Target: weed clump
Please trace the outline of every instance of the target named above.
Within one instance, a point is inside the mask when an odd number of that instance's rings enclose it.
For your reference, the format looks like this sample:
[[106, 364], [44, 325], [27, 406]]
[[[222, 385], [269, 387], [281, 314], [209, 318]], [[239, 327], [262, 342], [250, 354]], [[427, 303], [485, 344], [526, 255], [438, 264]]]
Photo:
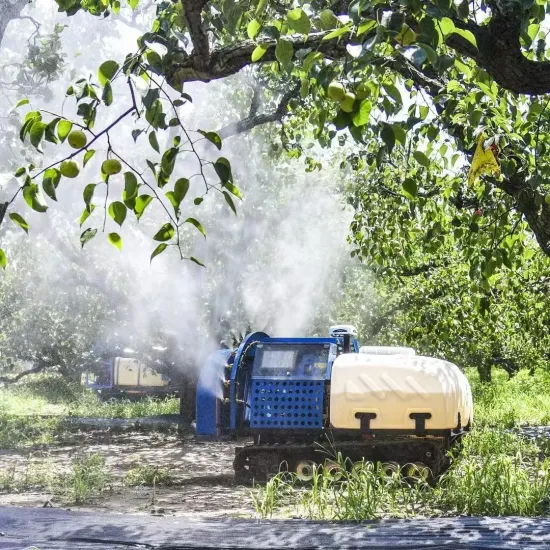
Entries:
[[352, 465], [340, 456], [335, 459], [338, 466], [338, 475], [334, 476], [334, 465], [316, 467], [312, 481], [307, 485], [300, 483], [295, 474], [280, 472], [264, 486], [253, 490], [253, 498], [257, 514], [262, 518], [271, 517], [275, 514], [294, 515], [315, 520], [369, 520], [390, 517], [399, 518], [466, 515], [502, 515], [535, 516], [547, 514], [550, 509], [550, 458], [540, 458], [540, 450], [536, 444], [514, 434], [501, 431], [481, 430], [466, 438], [460, 455], [451, 456], [452, 465], [435, 484], [430, 484], [422, 470], [414, 467], [390, 468], [386, 464], [362, 462]]
[[124, 482], [125, 485], [130, 487], [135, 486], [144, 486], [169, 485], [173, 483], [173, 478], [170, 472], [167, 468], [163, 468], [151, 465], [140, 465], [128, 471], [125, 477]]

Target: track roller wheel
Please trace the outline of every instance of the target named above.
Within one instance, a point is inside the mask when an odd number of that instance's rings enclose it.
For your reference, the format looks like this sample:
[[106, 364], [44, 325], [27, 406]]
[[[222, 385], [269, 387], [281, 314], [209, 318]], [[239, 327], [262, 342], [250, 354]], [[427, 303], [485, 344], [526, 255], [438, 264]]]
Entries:
[[305, 460], [307, 461], [302, 461], [297, 464], [296, 470], [296, 474], [298, 479], [303, 482], [307, 482], [312, 480], [314, 476], [315, 467], [315, 463], [311, 461]]
[[331, 461], [327, 461], [324, 466], [323, 474], [329, 478], [334, 481], [338, 481], [342, 479], [344, 473], [343, 469], [341, 465], [335, 462]]
[[422, 463], [414, 463], [408, 464], [403, 468], [403, 473], [404, 477], [407, 481], [414, 482], [429, 482], [432, 477], [432, 472], [429, 467]]
[[401, 469], [401, 466], [396, 462], [391, 461], [389, 462], [382, 463], [381, 467], [386, 475], [391, 477], [392, 476], [400, 473]]

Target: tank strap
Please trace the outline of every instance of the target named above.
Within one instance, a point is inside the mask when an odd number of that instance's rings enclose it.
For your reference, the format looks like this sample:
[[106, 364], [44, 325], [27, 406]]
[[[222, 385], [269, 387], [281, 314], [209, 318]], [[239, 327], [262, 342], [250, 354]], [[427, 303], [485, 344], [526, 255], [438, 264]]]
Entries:
[[426, 420], [432, 417], [431, 413], [412, 413], [408, 416], [415, 421], [415, 435], [422, 436], [426, 434]]
[[377, 417], [377, 413], [367, 412], [357, 412], [354, 417], [360, 419], [360, 431], [364, 434], [371, 434], [372, 432], [370, 425], [371, 420]]

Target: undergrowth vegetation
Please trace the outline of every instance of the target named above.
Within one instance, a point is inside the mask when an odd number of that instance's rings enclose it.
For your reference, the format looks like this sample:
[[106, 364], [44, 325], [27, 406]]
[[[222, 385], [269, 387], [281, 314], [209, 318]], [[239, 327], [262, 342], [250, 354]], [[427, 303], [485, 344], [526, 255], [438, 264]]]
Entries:
[[0, 491], [15, 492], [42, 490], [67, 502], [82, 503], [102, 494], [108, 486], [109, 478], [104, 459], [97, 454], [85, 455], [74, 458], [66, 468], [61, 468], [54, 462], [53, 458], [46, 460], [39, 456], [30, 454], [24, 466], [15, 463], [6, 468], [0, 470]]
[[474, 413], [476, 425], [480, 425], [510, 428], [521, 425], [550, 425], [550, 374], [545, 371], [537, 371], [532, 377], [525, 369], [509, 380], [505, 371], [495, 370], [493, 374], [493, 381], [489, 383], [480, 383], [478, 373], [473, 369], [467, 369], [466, 373], [468, 377], [472, 388], [474, 403]]
[[179, 409], [178, 399], [173, 398], [161, 399], [145, 398], [134, 401], [127, 399], [110, 399], [102, 402], [95, 393], [77, 384], [68, 382], [60, 376], [50, 375], [42, 375], [20, 384], [11, 386], [0, 390], [0, 415], [48, 415], [71, 416], [117, 418], [132, 418], [165, 414], [176, 414]]
[[544, 371], [531, 375], [526, 371], [521, 371], [510, 380], [504, 371], [494, 371], [492, 383], [481, 383], [476, 370], [470, 368], [466, 373], [471, 383], [474, 400], [475, 429], [464, 441], [462, 452], [452, 457], [452, 466], [434, 485], [430, 485], [419, 472], [411, 477], [405, 469], [390, 472], [384, 465], [368, 463], [351, 468], [340, 458], [337, 479], [324, 468], [318, 468], [311, 484], [303, 485], [293, 474], [281, 473], [253, 493], [256, 511], [261, 518], [276, 515], [305, 517], [311, 519], [361, 520], [388, 517], [440, 516], [453, 515], [505, 515], [536, 516], [550, 513], [550, 447], [547, 439], [529, 440], [513, 429], [523, 426], [550, 424], [550, 375]]
[[340, 467], [335, 476], [334, 471], [322, 466], [316, 469], [312, 482], [304, 485], [291, 473], [280, 473], [253, 493], [256, 512], [263, 518], [274, 516], [296, 516], [316, 520], [364, 520], [391, 517], [399, 518], [465, 515], [505, 515], [534, 516], [547, 514], [550, 510], [550, 459], [543, 456], [542, 450], [536, 442], [526, 440], [520, 435], [488, 428], [480, 428], [464, 439], [463, 451], [453, 458], [452, 467], [432, 486], [418, 470], [411, 472], [411, 468], [388, 469], [386, 465], [360, 462], [351, 467], [339, 456], [336, 461]]

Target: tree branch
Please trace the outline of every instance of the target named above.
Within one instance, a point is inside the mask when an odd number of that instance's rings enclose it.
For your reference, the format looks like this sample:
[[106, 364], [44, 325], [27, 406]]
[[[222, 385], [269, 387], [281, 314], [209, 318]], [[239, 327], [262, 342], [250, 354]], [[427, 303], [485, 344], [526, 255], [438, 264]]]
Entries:
[[[239, 72], [243, 68], [252, 64], [251, 55], [258, 45], [262, 46], [265, 50], [265, 54], [261, 57], [261, 63], [275, 61], [275, 49], [277, 42], [274, 38], [256, 41], [246, 40], [237, 44], [213, 50], [206, 58], [195, 52], [182, 62], [173, 65], [166, 70], [166, 80], [174, 89], [179, 89], [183, 83], [196, 81], [207, 82], [214, 80], [221, 79]], [[323, 41], [323, 39], [330, 31], [310, 34], [306, 39], [301, 35], [295, 35], [284, 38], [292, 43], [295, 52], [306, 49], [312, 49], [320, 52], [330, 57], [340, 57], [345, 55], [348, 38]]]
[[[281, 122], [284, 117], [287, 113], [287, 107], [292, 98], [297, 97], [300, 87], [296, 86], [283, 95], [280, 102], [275, 111], [271, 113], [256, 115], [254, 107], [252, 104], [249, 116], [239, 121], [230, 124], [219, 130], [218, 133], [222, 139], [224, 139], [250, 130], [258, 126], [273, 122]], [[254, 97], [252, 102], [254, 105]]]
[[193, 45], [193, 55], [198, 69], [203, 70], [207, 68], [209, 55], [209, 46], [208, 37], [202, 25], [202, 11], [208, 0], [180, 0], [182, 4], [184, 12], [184, 17]]
[[490, 1], [492, 15], [487, 25], [478, 25], [472, 22], [466, 23], [455, 21], [455, 25], [466, 30], [470, 30], [474, 34], [477, 44], [477, 50], [470, 42], [455, 34], [447, 38], [447, 44], [461, 54], [471, 58], [491, 75], [500, 86], [513, 92], [530, 95], [542, 95], [550, 92], [550, 61], [537, 62], [528, 59], [521, 50], [520, 39], [522, 22], [525, 14], [522, 3], [510, 1]]
[[0, 376], [0, 383], [5, 384], [12, 384], [17, 382], [28, 375], [33, 374], [40, 372], [45, 369], [54, 366], [47, 364], [43, 364], [24, 371], [14, 376], [10, 377], [4, 376]]

